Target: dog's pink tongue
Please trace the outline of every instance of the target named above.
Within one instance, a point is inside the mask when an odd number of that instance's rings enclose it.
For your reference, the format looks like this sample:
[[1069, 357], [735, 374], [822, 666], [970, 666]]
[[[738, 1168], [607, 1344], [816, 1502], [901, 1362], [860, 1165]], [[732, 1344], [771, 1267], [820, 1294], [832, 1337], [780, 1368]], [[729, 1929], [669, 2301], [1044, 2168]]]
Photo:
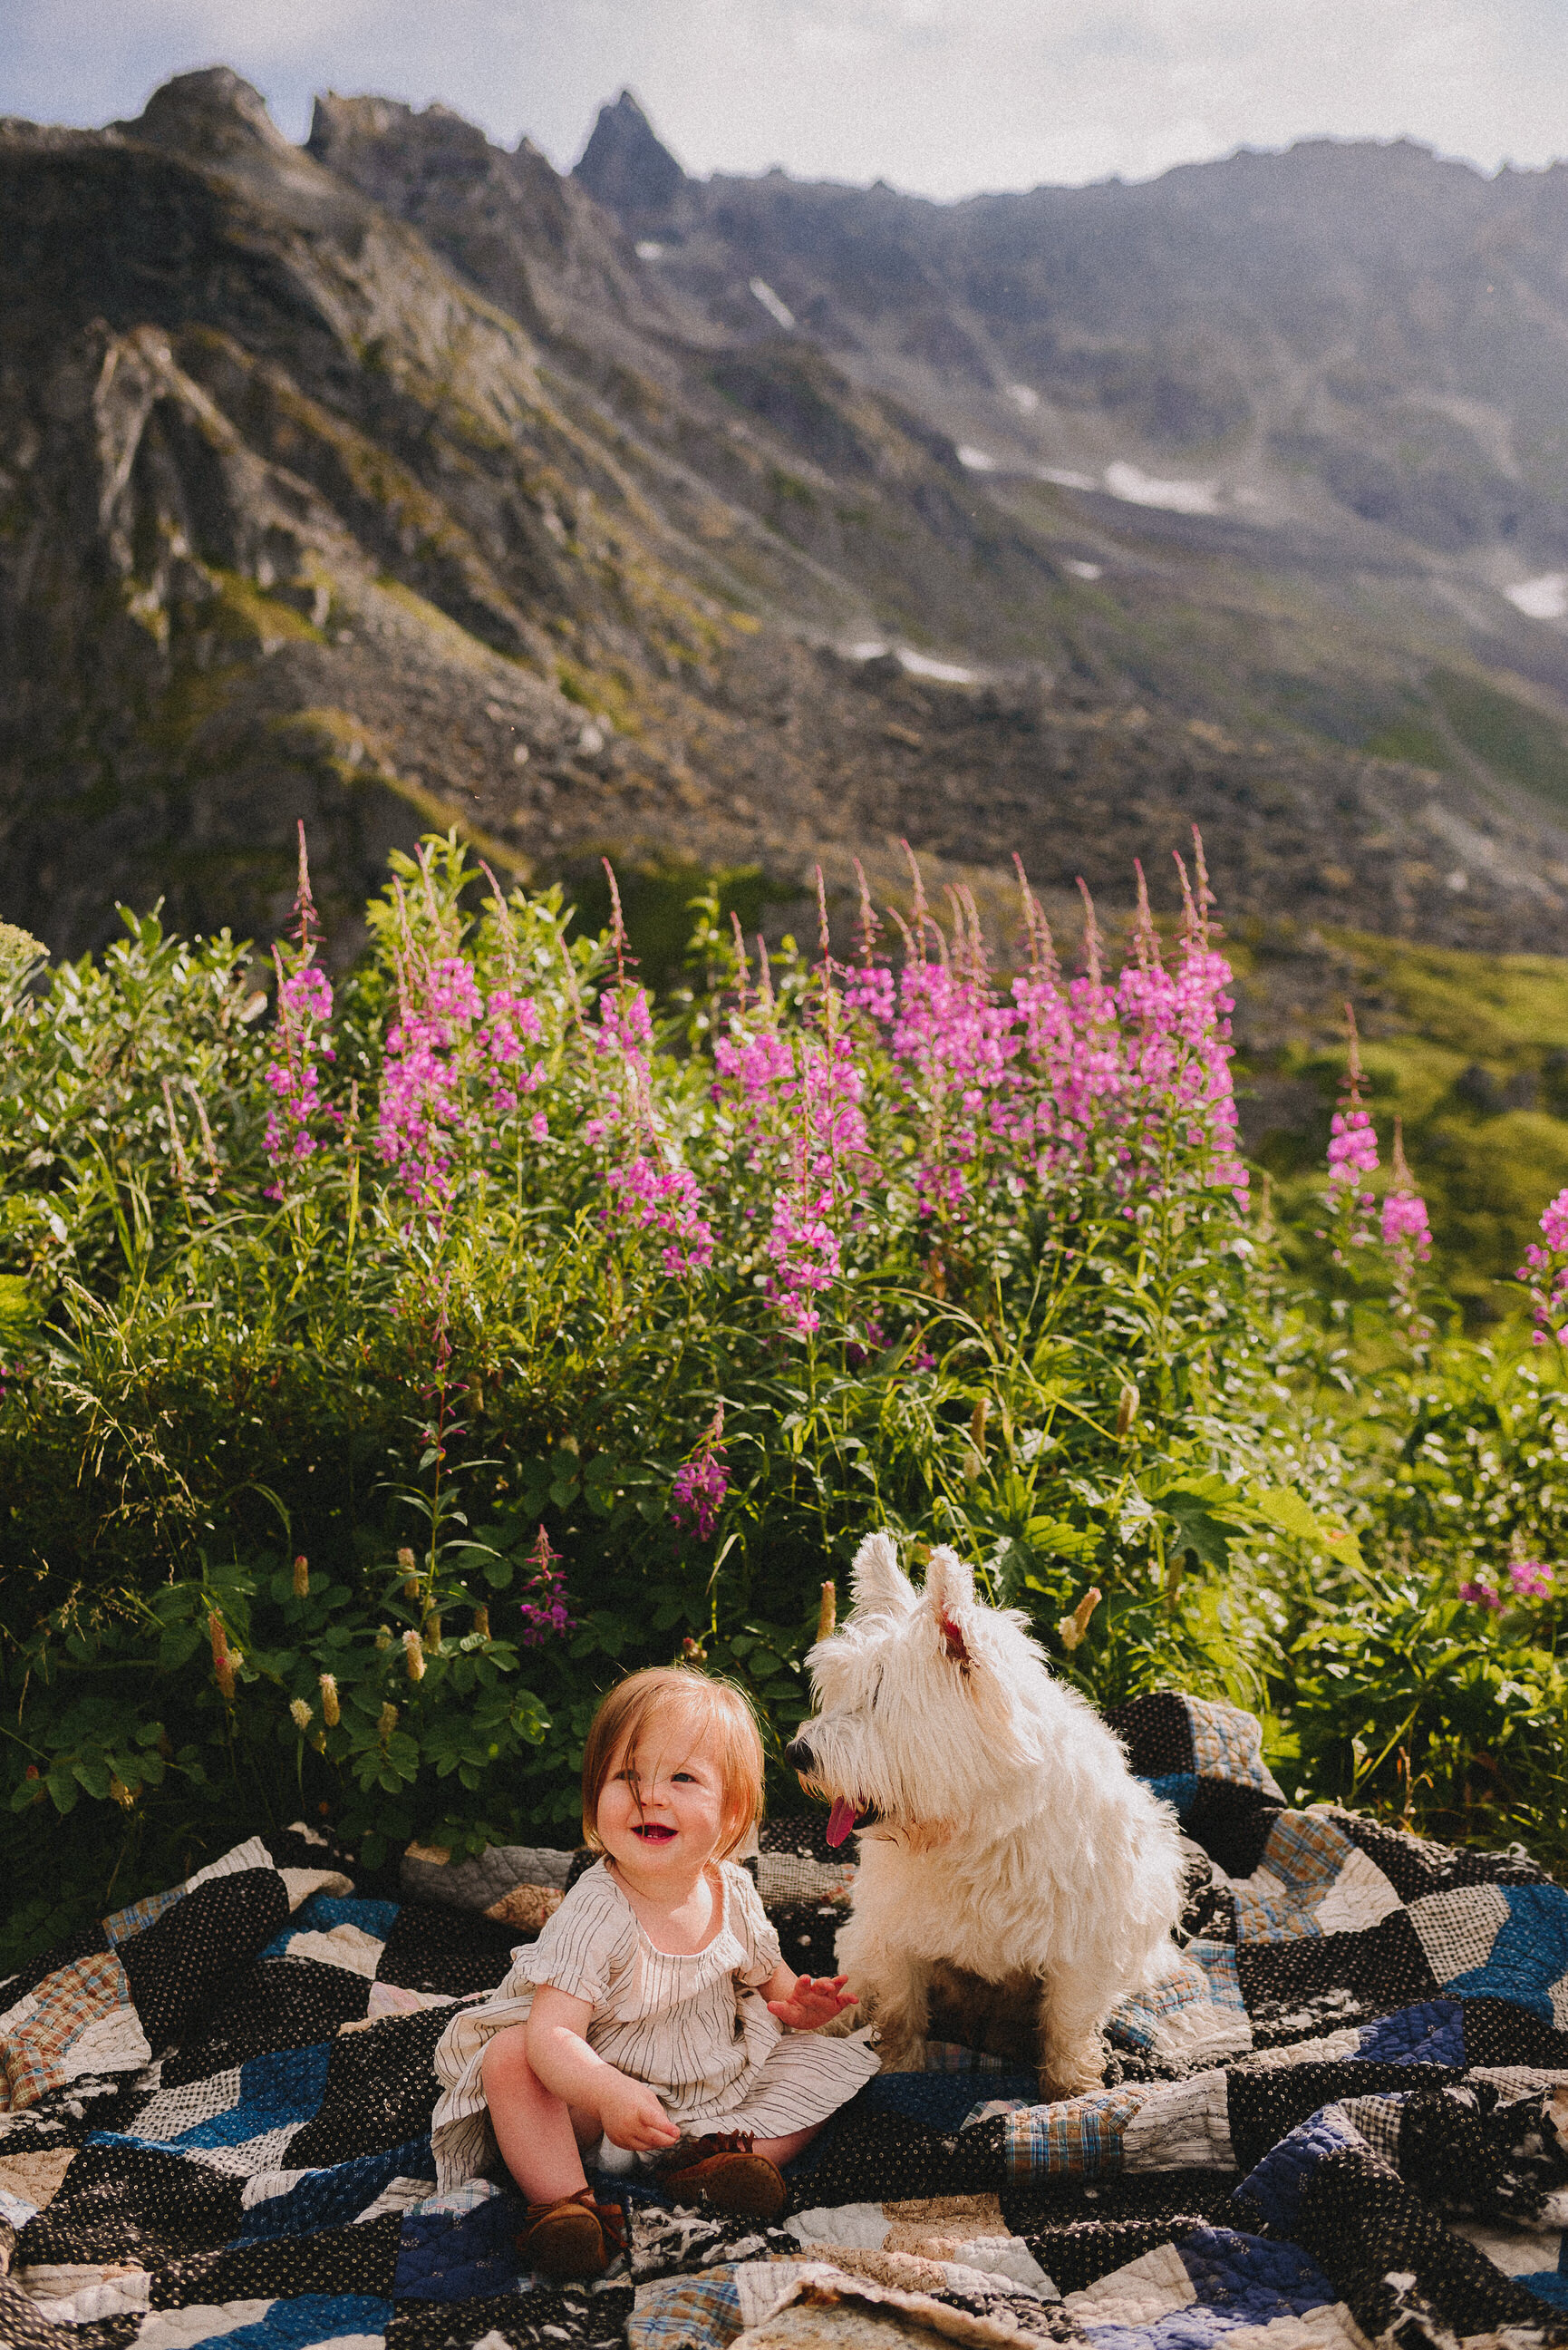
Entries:
[[857, 1806], [840, 1795], [834, 1799], [826, 1833], [827, 1845], [833, 1848], [838, 1848], [853, 1831], [857, 1814]]

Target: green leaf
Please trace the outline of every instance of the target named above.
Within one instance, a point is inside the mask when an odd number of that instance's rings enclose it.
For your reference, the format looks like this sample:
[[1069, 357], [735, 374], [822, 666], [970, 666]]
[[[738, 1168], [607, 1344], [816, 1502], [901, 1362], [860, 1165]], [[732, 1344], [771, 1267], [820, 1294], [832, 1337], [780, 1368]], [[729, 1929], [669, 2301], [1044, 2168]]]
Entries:
[[1177, 1556], [1189, 1550], [1204, 1564], [1224, 1570], [1230, 1564], [1230, 1546], [1232, 1537], [1245, 1530], [1247, 1520], [1235, 1506], [1243, 1500], [1240, 1490], [1215, 1474], [1179, 1482], [1163, 1490], [1154, 1498], [1158, 1512], [1171, 1522], [1175, 1530], [1168, 1546]]
[[1293, 1538], [1323, 1546], [1334, 1557], [1358, 1571], [1366, 1571], [1358, 1540], [1353, 1529], [1331, 1526], [1321, 1518], [1294, 1489], [1286, 1487], [1255, 1491], [1250, 1498], [1262, 1519]]

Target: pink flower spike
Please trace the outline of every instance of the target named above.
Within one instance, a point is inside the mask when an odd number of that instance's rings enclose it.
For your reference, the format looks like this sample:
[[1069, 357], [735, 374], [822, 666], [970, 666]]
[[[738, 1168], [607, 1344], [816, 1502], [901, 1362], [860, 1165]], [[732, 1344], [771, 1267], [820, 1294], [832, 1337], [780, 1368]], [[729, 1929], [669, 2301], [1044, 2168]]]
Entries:
[[1510, 1563], [1509, 1576], [1512, 1590], [1521, 1597], [1539, 1598], [1550, 1596], [1553, 1587], [1552, 1568], [1542, 1562], [1527, 1560]]
[[1459, 1596], [1469, 1603], [1484, 1607], [1493, 1612], [1501, 1613], [1503, 1606], [1501, 1596], [1493, 1587], [1482, 1581], [1467, 1581], [1459, 1586]]

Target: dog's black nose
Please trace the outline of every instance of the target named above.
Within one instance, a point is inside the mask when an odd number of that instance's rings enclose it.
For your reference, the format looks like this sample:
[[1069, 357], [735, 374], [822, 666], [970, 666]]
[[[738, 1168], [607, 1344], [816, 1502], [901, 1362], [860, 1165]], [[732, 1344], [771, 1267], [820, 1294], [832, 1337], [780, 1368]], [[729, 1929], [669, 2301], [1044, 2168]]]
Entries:
[[798, 1736], [784, 1748], [784, 1759], [789, 1765], [799, 1773], [810, 1774], [814, 1767], [815, 1759], [808, 1742], [804, 1737]]

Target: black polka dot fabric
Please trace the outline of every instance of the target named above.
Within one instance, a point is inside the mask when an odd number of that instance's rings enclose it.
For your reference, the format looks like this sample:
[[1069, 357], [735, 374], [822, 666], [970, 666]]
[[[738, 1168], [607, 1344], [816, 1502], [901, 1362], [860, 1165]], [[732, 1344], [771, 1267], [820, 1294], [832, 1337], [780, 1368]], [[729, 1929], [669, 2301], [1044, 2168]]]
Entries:
[[160, 2271], [150, 2292], [152, 2307], [221, 2306], [230, 2301], [349, 2294], [388, 2298], [393, 2294], [403, 2222], [400, 2213], [389, 2213], [371, 2220], [308, 2234], [194, 2254], [171, 2262]]
[[386, 2350], [477, 2350], [480, 2344], [504, 2343], [511, 2350], [559, 2350], [563, 2342], [576, 2345], [578, 2350], [609, 2350], [623, 2344], [633, 2297], [630, 2288], [596, 2291], [539, 2291], [448, 2303], [404, 2303], [397, 2309], [386, 2334]]
[[778, 1935], [783, 1961], [797, 1974], [832, 1975], [836, 1970], [835, 1950], [836, 1936], [846, 1922], [848, 1910], [829, 1903], [769, 1904], [767, 1914]]
[[1241, 1941], [1235, 1951], [1241, 1987], [1258, 2047], [1283, 2045], [1436, 1998], [1439, 1986], [1407, 1913], [1399, 1908], [1363, 1931], [1296, 1936], [1275, 1941]]
[[[1296, 2239], [1323, 2263], [1368, 2337], [1392, 2331], [1409, 2340], [1496, 2337], [1505, 2327], [1535, 2328], [1547, 2321], [1544, 2339], [1568, 2340], [1568, 2324], [1552, 2324], [1552, 2313], [1470, 2242], [1449, 2230], [1418, 2192], [1392, 2171], [1350, 2150], [1319, 2163], [1304, 2190], [1295, 2225]], [[1397, 2325], [1401, 2312], [1407, 2312], [1412, 2324]]]
[[826, 1840], [827, 1809], [822, 1808], [812, 1811], [782, 1814], [765, 1819], [758, 1830], [758, 1844], [762, 1853], [797, 1856], [826, 1866], [843, 1863], [848, 1847], [830, 1847]]
[[1568, 2071], [1568, 2034], [1512, 2002], [1495, 1998], [1475, 1998], [1463, 2001], [1464, 2043], [1467, 2059], [1473, 2065], [1530, 2065], [1555, 2071]]
[[946, 2179], [954, 2139], [903, 2115], [883, 2113], [853, 2114], [833, 2133], [818, 2163], [793, 2183], [792, 2208], [804, 2210], [826, 2205], [907, 2199], [950, 2191]]
[[155, 2269], [186, 2251], [215, 2249], [240, 2232], [243, 2179], [171, 2152], [123, 2144], [87, 2146], [76, 2155], [58, 2193], [44, 2211], [17, 2232], [16, 2259], [18, 2265], [59, 2265], [133, 2261]]
[[237, 1970], [249, 1965], [288, 1919], [287, 1894], [275, 1869], [255, 1869], [218, 1877], [196, 1888], [122, 1945], [119, 1953], [145, 2036], [155, 2054], [177, 2043], [227, 1991]]
[[440, 2008], [389, 2018], [332, 2041], [318, 2113], [288, 2140], [283, 2166], [292, 2169], [326, 2168], [400, 2146], [426, 2135], [439, 2088], [432, 2064], [433, 2049], [450, 2018], [447, 2011]]
[[532, 1935], [479, 1915], [429, 1903], [405, 1903], [399, 1908], [376, 1970], [378, 1981], [422, 1992], [461, 1997], [498, 1987], [509, 1971], [513, 1949], [534, 1939]]
[[1261, 1864], [1269, 1835], [1282, 1807], [1253, 1787], [1206, 1779], [1199, 1782], [1197, 1794], [1183, 1823], [1187, 1834], [1199, 1845], [1230, 1877], [1249, 1877]]
[[1127, 1748], [1131, 1769], [1137, 1775], [1150, 1780], [1194, 1773], [1195, 1765], [1191, 1717], [1185, 1699], [1175, 1692], [1156, 1692], [1104, 1711], [1104, 1720]]
[[1483, 1853], [1458, 1850], [1437, 1842], [1408, 1835], [1360, 1814], [1336, 1810], [1333, 1816], [1355, 1844], [1377, 1864], [1405, 1902], [1461, 1886], [1485, 1883], [1519, 1884], [1546, 1882], [1546, 1872], [1520, 1853]]
[[331, 2040], [343, 2023], [365, 2018], [370, 1993], [369, 1980], [345, 1968], [305, 1959], [262, 1959], [240, 1975], [236, 1988], [218, 2003], [206, 2024], [162, 2063], [160, 2084], [166, 2088], [198, 2081], [268, 2052], [312, 2046]]

